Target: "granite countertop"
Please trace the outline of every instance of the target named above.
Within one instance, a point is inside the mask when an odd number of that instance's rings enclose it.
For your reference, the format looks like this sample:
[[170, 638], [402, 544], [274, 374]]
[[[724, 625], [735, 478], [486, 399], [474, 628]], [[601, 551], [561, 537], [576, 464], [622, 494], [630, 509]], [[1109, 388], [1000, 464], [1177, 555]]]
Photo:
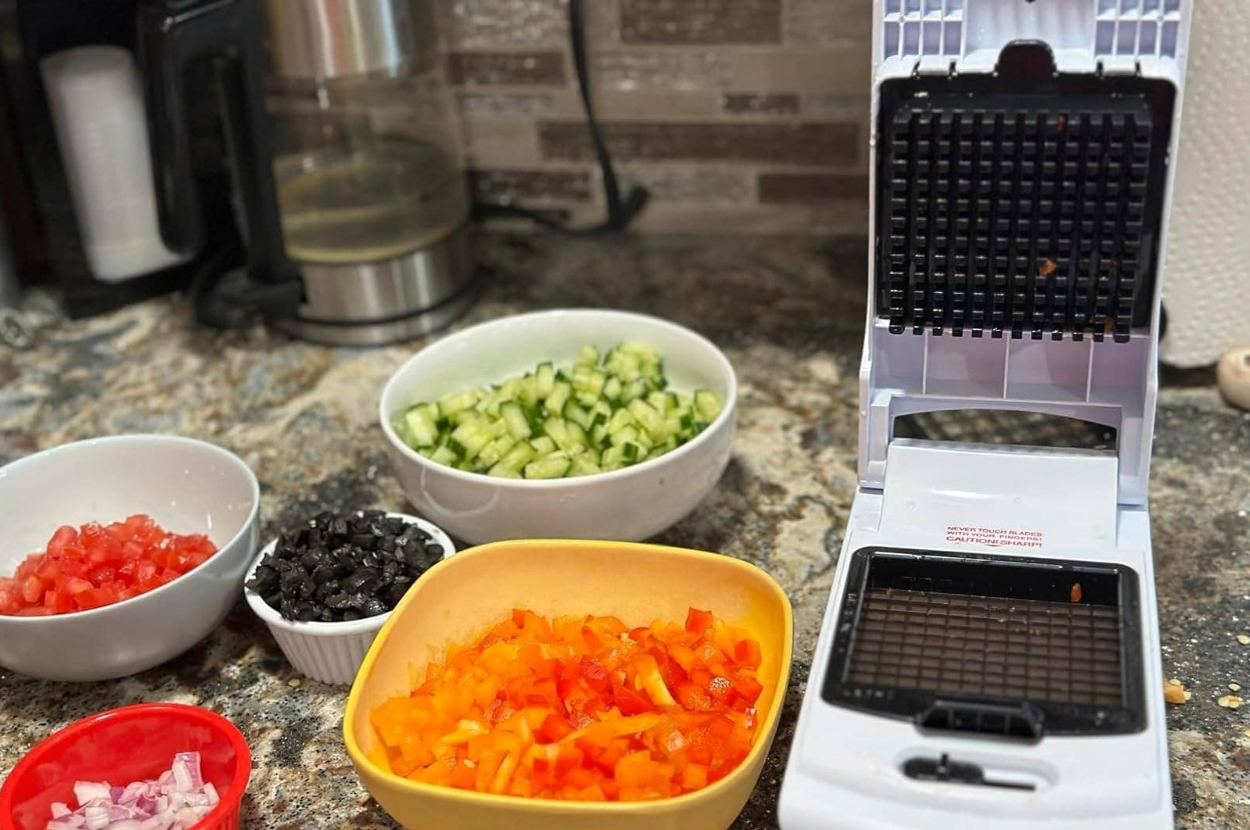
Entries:
[[[774, 828], [776, 796], [813, 647], [855, 488], [856, 384], [864, 309], [863, 242], [797, 238], [665, 237], [577, 240], [546, 237], [492, 237], [481, 241], [482, 257], [500, 273], [459, 326], [527, 309], [567, 306], [618, 307], [663, 315], [702, 331], [726, 350], [742, 381], [734, 458], [714, 495], [658, 541], [736, 555], [768, 569], [786, 588], [795, 606], [796, 664], [783, 722], [759, 786], [735, 828]], [[101, 318], [71, 323], [60, 320], [48, 300], [37, 295], [30, 302], [41, 343], [28, 352], [0, 351], [0, 463], [63, 442], [97, 435], [141, 431], [180, 433], [216, 442], [240, 454], [262, 481], [263, 537], [322, 508], [405, 507], [404, 496], [388, 468], [375, 412], [380, 386], [421, 343], [371, 350], [334, 349], [294, 342], [270, 331], [214, 332], [191, 325], [185, 304], [174, 298], [151, 301]], [[1167, 710], [1178, 827], [1193, 830], [1250, 826], [1250, 712], [1218, 707], [1230, 681], [1250, 685], [1250, 648], [1235, 639], [1250, 627], [1250, 419], [1221, 402], [1208, 373], [1164, 373], [1151, 497], [1165, 669], [1193, 691], [1191, 701]], [[201, 704], [222, 712], [241, 727], [253, 747], [255, 767], [245, 806], [248, 829], [307, 830], [395, 827], [360, 787], [341, 745], [339, 728], [346, 691], [295, 677], [263, 626], [241, 601], [221, 627], [192, 651], [156, 669], [119, 681], [87, 685], [35, 682], [0, 670], [0, 770], [8, 770], [29, 746], [66, 722], [112, 706], [167, 699]]]

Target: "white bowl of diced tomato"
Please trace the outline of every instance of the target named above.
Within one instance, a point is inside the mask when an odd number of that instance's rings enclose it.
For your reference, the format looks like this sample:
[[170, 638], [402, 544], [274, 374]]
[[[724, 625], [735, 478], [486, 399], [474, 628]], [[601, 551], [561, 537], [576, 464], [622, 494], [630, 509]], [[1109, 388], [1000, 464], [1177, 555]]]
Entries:
[[177, 436], [125, 435], [84, 440], [44, 450], [0, 468], [0, 501], [7, 515], [0, 527], [0, 667], [41, 679], [87, 682], [125, 676], [151, 668], [193, 647], [219, 624], [234, 604], [258, 540], [259, 484], [247, 465], [229, 451], [202, 441]]

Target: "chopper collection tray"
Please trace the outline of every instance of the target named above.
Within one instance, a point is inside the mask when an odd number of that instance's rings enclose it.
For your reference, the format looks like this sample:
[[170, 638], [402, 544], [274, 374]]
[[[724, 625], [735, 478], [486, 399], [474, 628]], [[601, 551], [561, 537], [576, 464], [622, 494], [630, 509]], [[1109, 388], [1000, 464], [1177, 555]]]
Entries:
[[834, 647], [822, 694], [826, 702], [913, 720], [923, 729], [998, 735], [1035, 740], [1046, 734], [1101, 734], [1137, 731], [1143, 727], [1140, 637], [1136, 621], [1139, 600], [1136, 574], [1116, 565], [966, 554], [869, 549], [853, 553], [839, 628], [851, 632]]

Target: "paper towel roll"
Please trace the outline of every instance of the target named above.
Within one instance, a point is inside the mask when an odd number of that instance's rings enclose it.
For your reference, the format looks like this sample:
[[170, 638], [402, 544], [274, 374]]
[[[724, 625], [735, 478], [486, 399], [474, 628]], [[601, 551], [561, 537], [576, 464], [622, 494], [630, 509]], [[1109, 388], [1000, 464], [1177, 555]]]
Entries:
[[1163, 279], [1163, 301], [1169, 325], [1161, 345], [1161, 357], [1168, 364], [1185, 367], [1213, 364], [1228, 347], [1250, 344], [1250, 162], [1244, 150], [1250, 130], [1250, 71], [1242, 50], [1250, 40], [1250, 18], [1247, 0], [1203, 0], [1195, 2], [1183, 103], [1181, 136]]
[[88, 264], [96, 278], [113, 283], [170, 266], [181, 259], [166, 248], [159, 233], [142, 87], [135, 61], [129, 52], [116, 46], [90, 46], [65, 50], [48, 56], [41, 63], [42, 76]]

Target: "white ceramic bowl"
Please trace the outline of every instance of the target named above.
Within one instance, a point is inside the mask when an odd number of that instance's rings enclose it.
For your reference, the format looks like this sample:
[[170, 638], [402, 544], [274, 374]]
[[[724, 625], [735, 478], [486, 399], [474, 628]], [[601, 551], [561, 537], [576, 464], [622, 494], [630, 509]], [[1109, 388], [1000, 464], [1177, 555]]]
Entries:
[[[245, 587], [245, 596], [254, 613], [265, 622], [291, 666], [302, 675], [323, 683], [334, 685], [347, 685], [351, 684], [376, 635], [390, 616], [390, 612], [355, 621], [333, 622], [299, 622], [286, 620], [258, 594]], [[446, 559], [456, 551], [451, 540], [440, 528], [418, 517], [388, 511], [388, 516], [416, 525], [430, 535], [443, 549], [442, 559]], [[248, 570], [245, 581], [249, 581], [265, 556], [273, 552], [278, 542], [275, 538], [261, 550]]]
[[[457, 537], [474, 544], [516, 538], [552, 538], [642, 540], [659, 533], [687, 515], [714, 488], [730, 459], [738, 384], [729, 361], [717, 347], [696, 332], [660, 319], [626, 312], [585, 309], [529, 313], [480, 324], [437, 341], [412, 357], [391, 377], [382, 394], [379, 413], [393, 467], [407, 496], [419, 510]], [[604, 351], [626, 341], [640, 341], [659, 349], [671, 389], [686, 392], [708, 387], [725, 401], [724, 409], [708, 428], [688, 443], [659, 458], [619, 470], [588, 476], [548, 480], [505, 479], [461, 471], [430, 461], [409, 448], [395, 432], [392, 421], [414, 403], [431, 400], [466, 387], [498, 382], [534, 369], [542, 360], [569, 366], [582, 345], [591, 344]]]
[[138, 673], [185, 652], [213, 630], [235, 604], [242, 579], [258, 543], [259, 488], [256, 477], [242, 460], [222, 448], [195, 439], [158, 435], [124, 435], [80, 441], [45, 450], [0, 468], [0, 500], [5, 518], [0, 523], [0, 573], [8, 577], [28, 554], [42, 550], [57, 527], [97, 521], [105, 524], [144, 512], [171, 533], [206, 533], [219, 551], [192, 571], [157, 589], [113, 605], [62, 615], [32, 618], [0, 616], [0, 665], [23, 674], [49, 680], [96, 681]]

